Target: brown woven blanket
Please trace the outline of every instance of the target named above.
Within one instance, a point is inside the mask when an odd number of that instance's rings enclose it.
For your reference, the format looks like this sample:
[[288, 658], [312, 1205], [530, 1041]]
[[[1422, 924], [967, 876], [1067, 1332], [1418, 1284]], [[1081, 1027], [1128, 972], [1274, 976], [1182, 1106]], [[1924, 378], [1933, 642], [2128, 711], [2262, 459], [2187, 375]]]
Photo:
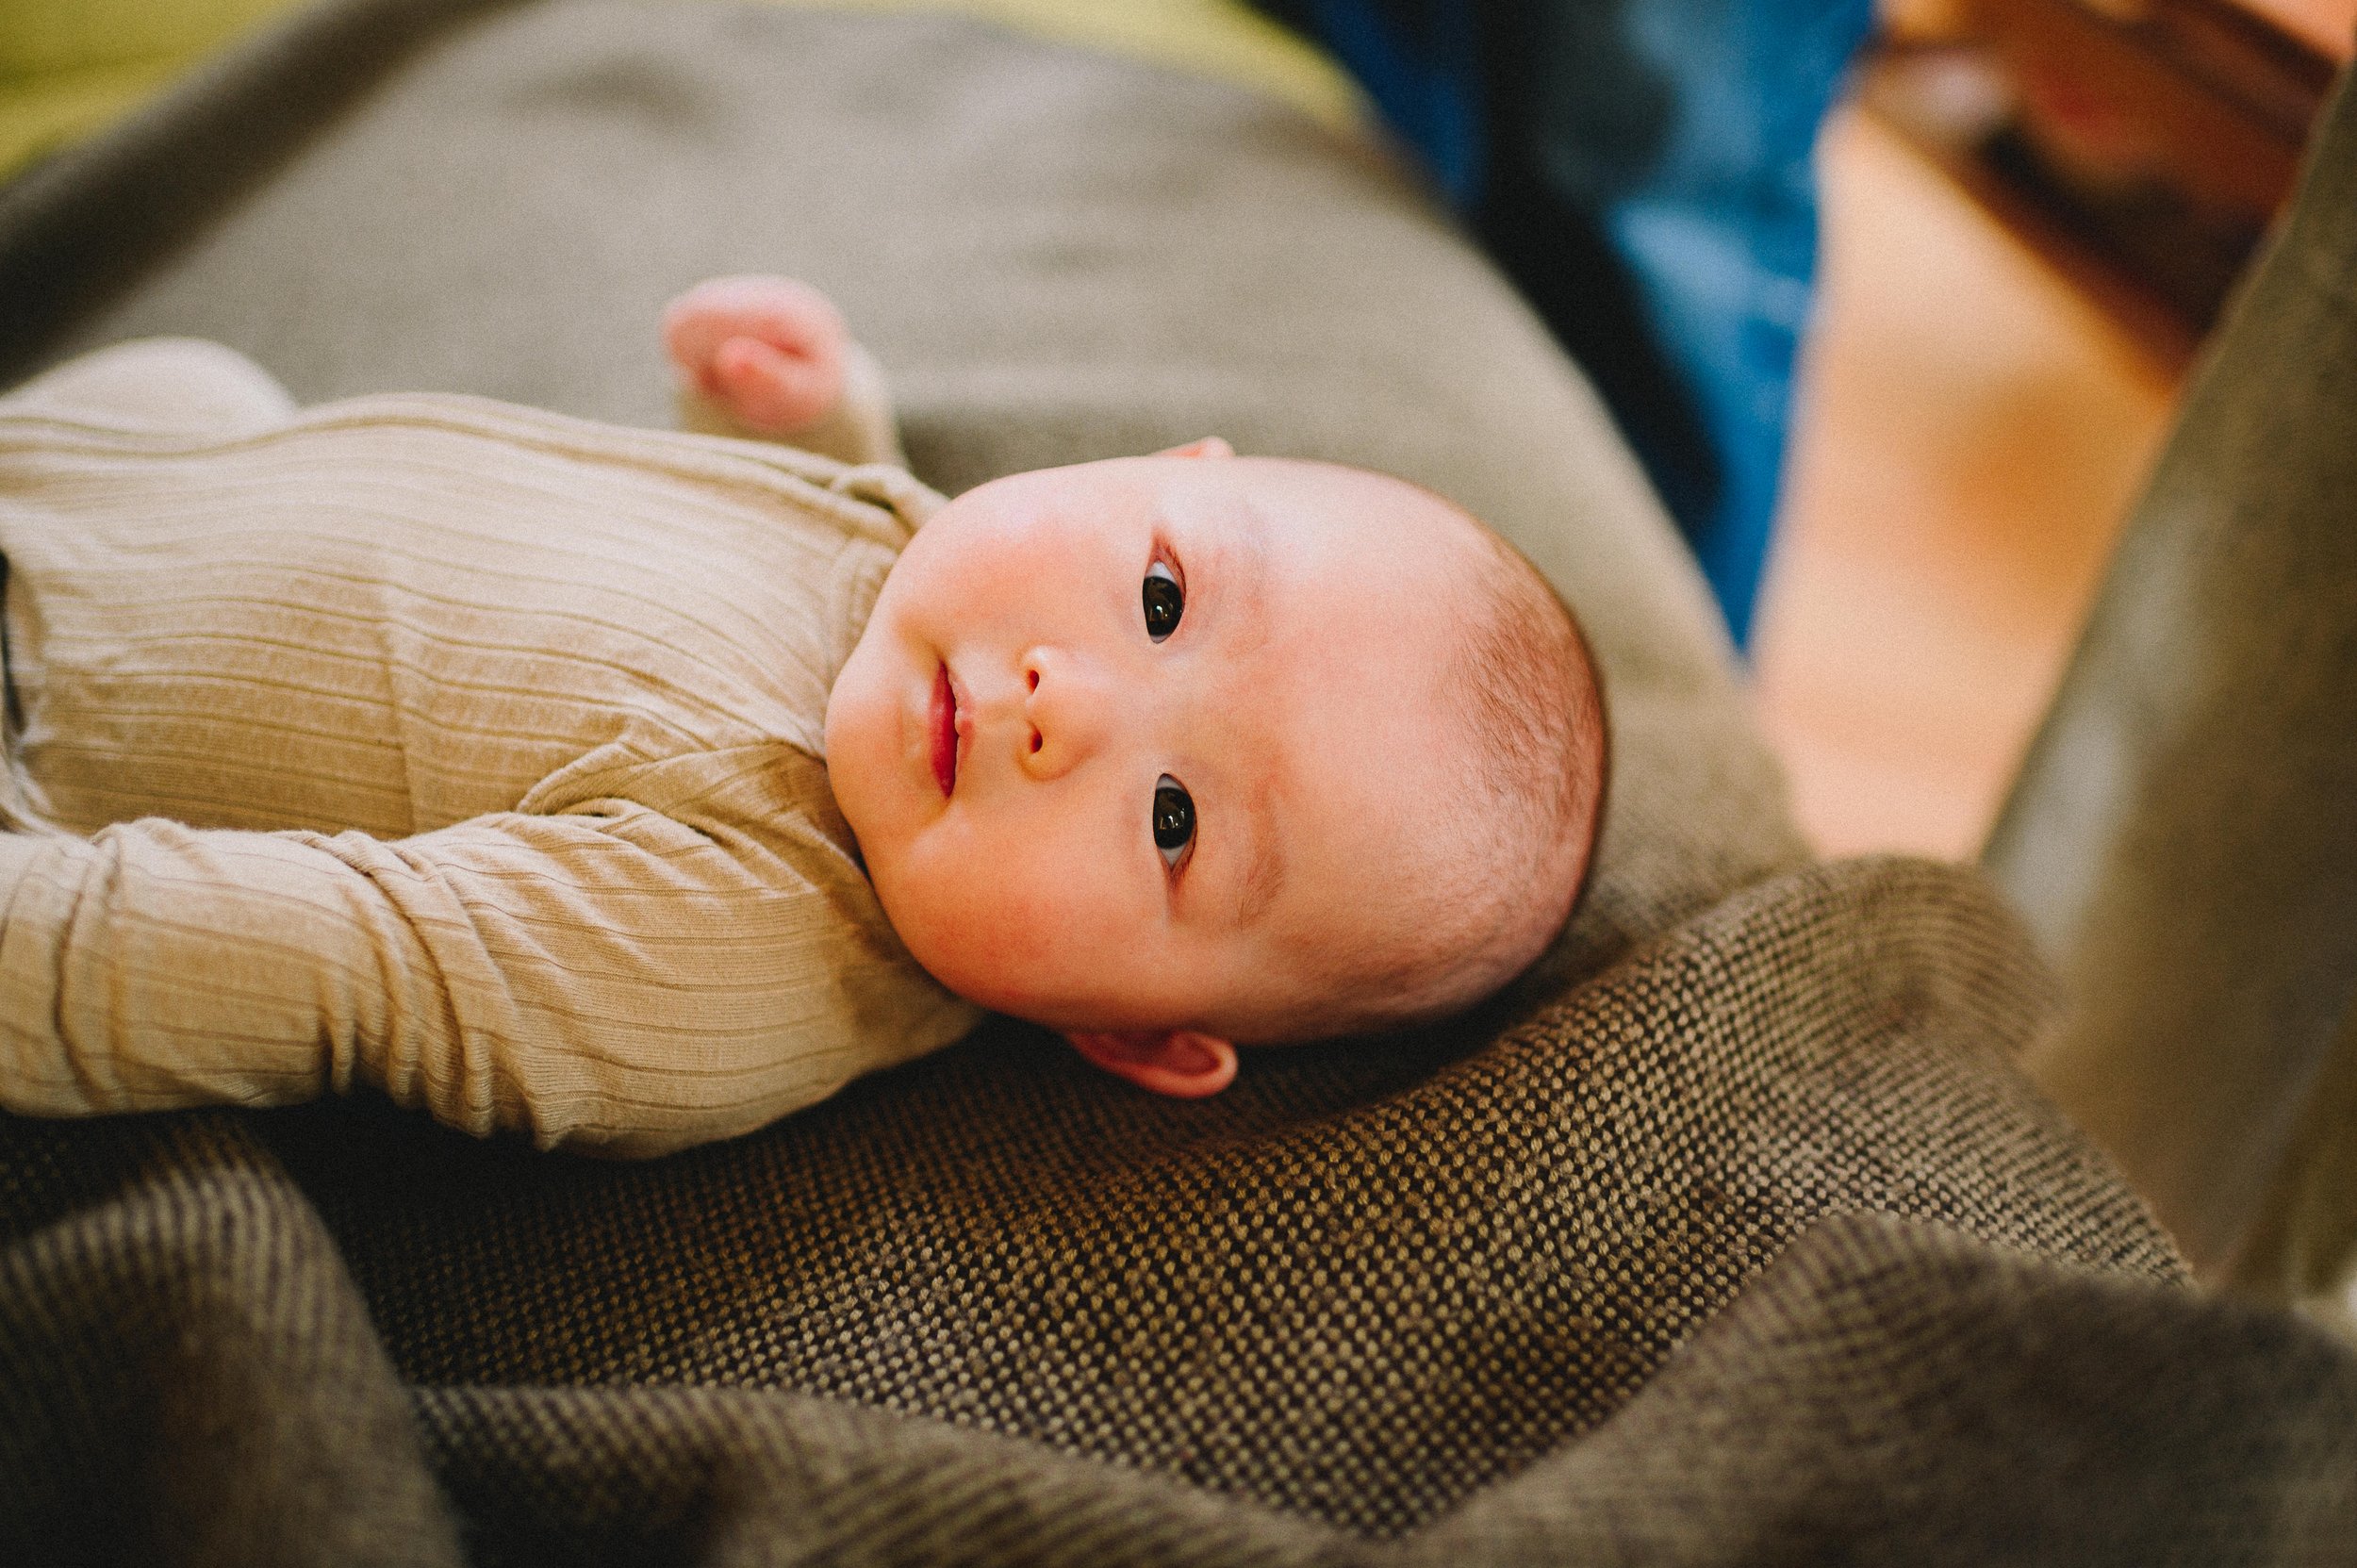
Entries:
[[1222, 432], [1244, 449], [1357, 460], [1427, 482], [1485, 514], [1548, 569], [1590, 621], [1610, 683], [1618, 765], [1596, 885], [1540, 972], [1480, 1016], [1413, 1039], [1261, 1054], [1212, 1102], [1149, 1100], [1008, 1024], [750, 1138], [649, 1165], [607, 1165], [469, 1142], [372, 1103], [83, 1125], [0, 1122], [0, 1561], [1181, 1563], [2346, 1560], [2357, 1534], [2357, 1359], [2288, 1320], [2206, 1300], [2118, 1179], [2010, 1065], [2052, 999], [2016, 925], [1971, 872], [1911, 862], [1807, 865], [1695, 580], [1592, 398], [1496, 278], [1376, 156], [1237, 91], [935, 18], [572, 3], [338, 0], [257, 43], [120, 136], [0, 190], [0, 360], [22, 371], [80, 347], [151, 331], [222, 338], [311, 398], [395, 387], [475, 390], [611, 419], [664, 419], [654, 312], [697, 276], [754, 267], [806, 274], [838, 296], [899, 388], [915, 468], [938, 485]]

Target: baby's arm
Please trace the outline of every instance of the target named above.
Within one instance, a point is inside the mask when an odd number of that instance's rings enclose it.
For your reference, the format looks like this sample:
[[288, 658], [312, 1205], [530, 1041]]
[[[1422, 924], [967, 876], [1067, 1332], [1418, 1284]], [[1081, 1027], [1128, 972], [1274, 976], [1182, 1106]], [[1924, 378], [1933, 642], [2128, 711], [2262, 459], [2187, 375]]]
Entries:
[[881, 367], [851, 338], [839, 312], [821, 291], [804, 282], [778, 276], [750, 274], [710, 279], [670, 302], [662, 319], [665, 346], [680, 374], [682, 423], [704, 433], [773, 438], [854, 465], [874, 462], [905, 466]]
[[[954, 999], [910, 989], [896, 947], [857, 919], [858, 873], [816, 834], [750, 836], [736, 821], [692, 824], [618, 800], [558, 814], [494, 816], [395, 842], [350, 834], [198, 831], [153, 818], [108, 828], [93, 836], [0, 834], [0, 1105], [35, 1115], [295, 1102], [364, 1081], [469, 1132], [521, 1131], [542, 1145], [645, 1156], [748, 1131], [825, 1096], [853, 1075], [953, 1039], [973, 1018]], [[763, 747], [748, 772], [776, 773], [780, 760]]]

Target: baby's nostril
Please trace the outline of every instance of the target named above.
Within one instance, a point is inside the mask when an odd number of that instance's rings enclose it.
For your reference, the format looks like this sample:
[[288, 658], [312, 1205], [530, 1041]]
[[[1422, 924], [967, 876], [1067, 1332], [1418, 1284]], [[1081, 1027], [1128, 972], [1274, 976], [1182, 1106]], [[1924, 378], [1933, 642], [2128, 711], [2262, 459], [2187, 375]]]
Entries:
[[1039, 683], [1039, 675], [1037, 669], [1031, 669], [1027, 672], [1028, 688], [1035, 691]]
[[1039, 732], [1033, 730], [1030, 734], [1030, 749], [1031, 752], [1036, 753], [1043, 748], [1044, 738]]

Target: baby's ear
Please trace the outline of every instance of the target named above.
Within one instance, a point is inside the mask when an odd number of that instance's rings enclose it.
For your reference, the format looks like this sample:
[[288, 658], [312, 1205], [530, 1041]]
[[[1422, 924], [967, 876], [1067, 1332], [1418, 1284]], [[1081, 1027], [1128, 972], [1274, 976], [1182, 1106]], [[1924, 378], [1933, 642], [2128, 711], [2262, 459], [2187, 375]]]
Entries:
[[1233, 1080], [1239, 1064], [1235, 1046], [1226, 1039], [1197, 1031], [1066, 1032], [1066, 1038], [1090, 1062], [1149, 1091], [1176, 1098], [1204, 1098], [1221, 1091]]
[[1234, 456], [1233, 449], [1226, 439], [1216, 437], [1205, 437], [1180, 446], [1166, 449], [1155, 454], [1163, 456], [1225, 458]]

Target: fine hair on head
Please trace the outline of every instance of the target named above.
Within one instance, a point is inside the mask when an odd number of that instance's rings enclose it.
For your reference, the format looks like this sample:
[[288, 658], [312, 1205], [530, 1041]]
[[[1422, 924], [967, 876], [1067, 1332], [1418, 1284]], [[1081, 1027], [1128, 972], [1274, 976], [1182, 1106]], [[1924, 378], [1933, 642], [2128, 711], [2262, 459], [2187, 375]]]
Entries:
[[1608, 769], [1608, 731], [1602, 682], [1579, 621], [1546, 578], [1514, 547], [1454, 502], [1411, 485], [1434, 503], [1435, 525], [1449, 530], [1456, 568], [1445, 586], [1461, 629], [1438, 686], [1450, 697], [1448, 719], [1439, 730], [1463, 790], [1461, 810], [1432, 837], [1440, 852], [1409, 858], [1415, 888], [1402, 887], [1404, 915], [1360, 938], [1310, 955], [1323, 997], [1306, 1005], [1285, 1032], [1294, 1039], [1389, 1032], [1430, 1022], [1476, 1002], [1505, 985], [1541, 953], [1566, 922], [1587, 880], [1602, 817]]

